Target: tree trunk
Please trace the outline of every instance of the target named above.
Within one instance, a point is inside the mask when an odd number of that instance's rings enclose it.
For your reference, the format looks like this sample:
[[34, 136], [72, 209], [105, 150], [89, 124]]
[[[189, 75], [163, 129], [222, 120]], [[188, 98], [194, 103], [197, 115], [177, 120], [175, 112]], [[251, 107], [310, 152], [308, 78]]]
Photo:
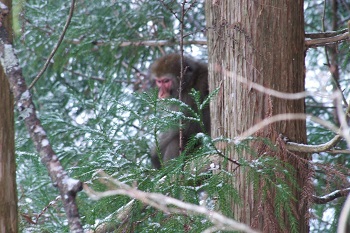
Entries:
[[[284, 113], [304, 113], [304, 99], [290, 100], [275, 97], [269, 93], [255, 90], [254, 83], [282, 92], [294, 93], [304, 91], [304, 31], [303, 0], [297, 0], [226, 0], [218, 1], [206, 0], [206, 13], [208, 33], [209, 79], [210, 90], [220, 87], [218, 95], [211, 103], [212, 137], [224, 136], [233, 139], [254, 125], [271, 116]], [[291, 222], [285, 209], [276, 209], [275, 198], [276, 191], [273, 186], [265, 197], [261, 191], [266, 183], [262, 177], [259, 181], [258, 185], [253, 187], [253, 182], [248, 181], [247, 169], [236, 168], [235, 164], [228, 162], [227, 169], [234, 173], [235, 181], [234, 185], [241, 197], [242, 204], [232, 203], [232, 210], [235, 219], [265, 232], [308, 232], [306, 194], [300, 195], [304, 187], [309, 187], [309, 174], [306, 161], [302, 162], [297, 156], [289, 154], [284, 150], [275, 151], [267, 145], [260, 142], [255, 142], [250, 144], [256, 154], [250, 151], [236, 152], [231, 149], [228, 153], [228, 157], [235, 160], [244, 159], [248, 161], [252, 161], [266, 154], [277, 158], [292, 165], [295, 169], [295, 179], [300, 189], [290, 184], [295, 200], [289, 200], [291, 211], [297, 221], [297, 226]], [[285, 120], [277, 122], [259, 130], [254, 136], [268, 138], [273, 145], [284, 145], [278, 135], [284, 135], [294, 142], [306, 143], [306, 127], [305, 122], [300, 120], [290, 121]], [[248, 80], [245, 85], [241, 81]]]
[[[13, 233], [18, 232], [17, 225], [18, 224], [16, 181], [16, 166], [14, 148], [14, 105], [12, 93], [11, 93], [8, 81], [2, 69], [0, 67], [0, 141], [0, 212], [0, 232], [6, 232]], [[5, 24], [6, 28], [12, 29], [11, 17], [6, 17]], [[4, 0], [3, 3], [11, 9], [11, 0]]]

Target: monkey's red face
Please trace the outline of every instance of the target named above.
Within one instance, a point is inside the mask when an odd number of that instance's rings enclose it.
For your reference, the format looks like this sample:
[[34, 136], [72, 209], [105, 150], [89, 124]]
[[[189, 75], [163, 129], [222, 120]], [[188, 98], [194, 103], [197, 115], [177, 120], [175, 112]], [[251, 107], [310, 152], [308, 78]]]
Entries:
[[168, 77], [165, 76], [165, 77], [156, 78], [156, 84], [159, 89], [158, 96], [158, 98], [167, 98], [171, 96], [171, 91], [173, 87], [172, 79]]

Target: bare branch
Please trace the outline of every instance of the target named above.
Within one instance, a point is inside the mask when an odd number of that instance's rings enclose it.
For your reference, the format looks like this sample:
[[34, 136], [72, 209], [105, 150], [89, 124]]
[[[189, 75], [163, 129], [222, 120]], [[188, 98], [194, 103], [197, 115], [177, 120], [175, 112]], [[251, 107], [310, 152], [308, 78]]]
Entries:
[[350, 188], [345, 188], [347, 189], [337, 190], [335, 191], [326, 195], [325, 195], [321, 197], [315, 196], [314, 195], [312, 199], [313, 203], [320, 204], [325, 204], [331, 201], [332, 201], [337, 198], [347, 196], [350, 192]]
[[349, 40], [349, 32], [348, 32], [343, 33], [343, 34], [332, 37], [315, 39], [307, 40], [305, 41], [305, 45], [307, 48], [323, 46], [331, 44], [340, 43]]
[[[338, 41], [338, 43], [342, 42], [342, 41], [347, 39], [345, 34], [348, 34], [347, 29], [342, 29], [344, 30], [332, 32], [314, 33], [306, 33], [305, 36], [306, 38], [310, 38], [313, 40], [306, 40], [305, 44], [308, 47], [324, 46], [318, 44], [320, 40], [321, 42], [330, 40], [332, 41], [341, 38], [341, 41]], [[167, 46], [178, 45], [180, 41], [174, 40], [149, 40], [147, 41], [127, 41], [121, 42], [118, 46], [122, 47], [133, 46], [148, 46], [152, 47], [163, 46]], [[196, 39], [198, 40], [189, 40], [183, 41], [183, 45], [207, 45], [207, 40]], [[111, 42], [107, 41], [101, 40], [97, 40], [92, 43], [97, 46], [103, 46]], [[73, 44], [79, 44], [83, 38], [79, 38], [72, 41]], [[315, 43], [318, 45], [313, 45]], [[188, 35], [184, 36], [185, 37]], [[336, 42], [331, 42], [334, 43]]]
[[[346, 123], [346, 115], [348, 115], [350, 111], [350, 106], [348, 106], [346, 112], [344, 113], [341, 106], [342, 93], [340, 91], [336, 91], [332, 94], [327, 96], [331, 99], [335, 99], [337, 104], [336, 108], [339, 116], [342, 127], [341, 129], [329, 122], [321, 119], [317, 117], [302, 113], [289, 113], [276, 115], [265, 119], [250, 128], [234, 139], [235, 143], [241, 141], [252, 135], [262, 128], [279, 121], [290, 120], [304, 120], [308, 119], [317, 123], [329, 129], [337, 134], [332, 140], [326, 143], [318, 145], [310, 145], [302, 144], [291, 142], [287, 142], [286, 146], [288, 150], [293, 151], [311, 153], [325, 152], [335, 146], [344, 136], [349, 146], [350, 144], [349, 128]], [[239, 82], [245, 84], [247, 88], [251, 88], [263, 93], [279, 98], [286, 99], [296, 99], [305, 98], [313, 93], [308, 92], [290, 93], [280, 92], [263, 86], [259, 84], [253, 82], [242, 76], [226, 70], [216, 66], [216, 70], [222, 73], [224, 79], [228, 77], [231, 78], [235, 78]]]
[[[134, 46], [148, 46], [152, 47], [163, 46], [169, 46], [178, 45], [180, 41], [176, 41], [175, 39], [173, 40], [159, 40], [139, 41], [134, 41], [136, 42], [130, 41], [121, 42], [117, 45], [121, 47]], [[204, 40], [189, 40], [187, 41], [183, 41], [183, 44], [186, 45], [206, 45], [208, 41]], [[102, 46], [107, 44], [110, 43], [109, 41], [98, 40], [93, 42], [93, 44], [97, 46]], [[75, 39], [75, 44], [77, 43]]]
[[131, 198], [136, 199], [142, 202], [147, 205], [151, 206], [162, 211], [166, 213], [181, 214], [186, 214], [190, 213], [198, 215], [203, 215], [214, 224], [214, 228], [209, 229], [205, 232], [212, 232], [212, 229], [222, 230], [227, 231], [241, 231], [251, 233], [257, 233], [258, 231], [254, 230], [248, 226], [227, 217], [217, 212], [208, 209], [202, 206], [195, 205], [190, 203], [183, 202], [174, 198], [166, 196], [162, 194], [156, 193], [149, 193], [138, 190], [123, 183], [109, 176], [103, 172], [98, 173], [109, 181], [115, 184], [118, 188], [114, 190], [111, 190], [103, 192], [97, 192], [88, 187], [85, 183], [84, 186], [84, 190], [89, 196], [91, 198], [95, 200], [105, 197], [117, 195], [125, 195]]
[[287, 150], [292, 151], [299, 152], [312, 153], [316, 153], [325, 152], [329, 150], [333, 147], [340, 141], [342, 137], [340, 135], [336, 135], [335, 137], [328, 142], [327, 142], [323, 144], [315, 145], [311, 145], [301, 144], [293, 142], [287, 142], [286, 145]]
[[275, 115], [271, 117], [267, 118], [256, 124], [244, 132], [238, 137], [235, 138], [235, 143], [245, 139], [252, 135], [261, 129], [271, 124], [279, 121], [290, 120], [304, 120], [308, 119], [322, 125], [327, 128], [336, 133], [339, 133], [333, 139], [326, 143], [317, 145], [309, 145], [292, 142], [286, 142], [286, 149], [290, 151], [309, 153], [314, 153], [325, 152], [329, 150], [333, 147], [345, 136], [345, 132], [340, 131], [340, 129], [334, 125], [329, 122], [316, 117], [301, 113], [294, 114], [290, 113], [284, 114]]
[[349, 29], [345, 28], [344, 29], [337, 31], [320, 32], [314, 33], [305, 33], [305, 37], [308, 38], [312, 39], [327, 38], [337, 36], [345, 33], [349, 31], [347, 30]]
[[50, 54], [43, 67], [35, 78], [29, 86], [28, 89], [30, 90], [35, 84], [46, 70], [52, 58], [58, 49], [63, 40], [69, 25], [73, 16], [75, 1], [76, 0], [71, 0], [71, 4], [69, 14], [66, 23], [60, 36], [55, 46]]
[[304, 120], [308, 119], [317, 123], [324, 126], [325, 127], [336, 133], [339, 132], [339, 128], [327, 121], [321, 119], [317, 117], [302, 113], [288, 113], [284, 114], [280, 114], [272, 116], [273, 117], [266, 118], [260, 122], [256, 124], [244, 132], [239, 136], [234, 139], [239, 141], [243, 140], [252, 135], [258, 131], [262, 128], [268, 126], [268, 125], [279, 121], [290, 120]]
[[333, 149], [329, 150], [324, 151], [330, 154], [350, 154], [350, 150], [344, 149]]
[[[325, 152], [334, 153], [334, 152], [339, 153], [349, 153], [350, 151], [348, 150], [337, 150], [327, 151], [329, 150], [337, 144], [341, 139], [341, 135], [336, 135], [335, 137], [328, 142], [323, 144], [317, 145], [310, 145], [300, 144], [292, 142], [287, 142], [286, 145], [287, 149], [291, 151], [296, 151], [300, 152], [313, 153]], [[348, 144], [348, 146], [350, 141], [349, 137], [346, 132], [350, 131], [349, 130], [346, 121], [346, 115], [348, 115], [350, 111], [350, 107], [348, 104], [348, 106], [345, 113], [343, 112], [340, 104], [339, 95], [341, 95], [340, 91], [337, 91], [338, 95], [336, 93], [335, 96], [337, 101], [336, 102], [337, 106], [336, 107], [342, 127], [342, 131], [344, 131], [343, 135], [347, 140]]]
[[[152, 47], [161, 46], [165, 46], [178, 45], [179, 42], [174, 40], [157, 40], [153, 41], [148, 41], [130, 42], [123, 42], [118, 45], [122, 47], [131, 46], [154, 46]], [[183, 44], [186, 45], [194, 45], [192, 44], [201, 45], [206, 45], [208, 41], [204, 40], [193, 40], [191, 41], [183, 41]]]
[[[309, 33], [305, 34], [306, 37], [311, 39], [305, 41], [306, 47], [314, 47], [323, 46], [328, 44], [339, 43], [348, 39], [348, 34], [347, 29], [343, 29], [343, 30], [335, 32], [313, 33]], [[150, 40], [148, 41], [134, 41], [136, 42], [128, 41], [120, 42], [119, 47], [135, 46], [149, 46], [153, 47], [162, 46], [168, 46], [177, 45], [180, 43], [175, 40]], [[183, 41], [183, 45], [207, 45], [207, 41], [198, 39], [199, 40], [193, 40]], [[111, 42], [101, 40], [97, 40], [92, 43], [97, 46], [102, 46], [107, 44]], [[78, 44], [80, 39], [76, 39], [71, 43]]]
[[277, 91], [273, 89], [268, 88], [254, 82], [253, 82], [242, 76], [233, 72], [227, 70], [219, 66], [215, 67], [216, 71], [217, 71], [222, 73], [223, 79], [234, 79], [239, 82], [246, 85], [248, 87], [246, 88], [251, 88], [256, 90], [262, 93], [264, 93], [268, 95], [283, 99], [294, 99], [292, 100], [304, 98], [312, 94], [312, 93], [304, 91], [305, 92], [293, 93], [289, 93]]

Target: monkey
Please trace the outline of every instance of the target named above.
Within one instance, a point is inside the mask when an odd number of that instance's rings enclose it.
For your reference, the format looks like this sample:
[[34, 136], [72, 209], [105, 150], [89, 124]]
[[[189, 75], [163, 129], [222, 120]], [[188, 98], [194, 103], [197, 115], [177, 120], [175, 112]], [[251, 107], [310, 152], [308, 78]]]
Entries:
[[[150, 67], [150, 76], [155, 82], [156, 88], [158, 88], [158, 99], [169, 98], [175, 98], [179, 99], [179, 91], [181, 67], [181, 55], [177, 54], [168, 54], [155, 61]], [[209, 94], [208, 79], [208, 69], [207, 64], [198, 61], [184, 55], [183, 60], [183, 75], [181, 93], [181, 101], [185, 103], [197, 112], [197, 107], [193, 98], [189, 94], [192, 88], [200, 92], [202, 102]], [[179, 146], [179, 129], [172, 129], [161, 134], [159, 138], [159, 156], [157, 148], [153, 148], [151, 155], [151, 161], [154, 168], [160, 169], [162, 164], [166, 164], [166, 162], [179, 156], [180, 147]], [[183, 144], [185, 145], [191, 137], [203, 131], [199, 123], [191, 122], [184, 122], [182, 133]], [[204, 128], [206, 133], [210, 134], [210, 113], [209, 106], [206, 106], [202, 112]]]

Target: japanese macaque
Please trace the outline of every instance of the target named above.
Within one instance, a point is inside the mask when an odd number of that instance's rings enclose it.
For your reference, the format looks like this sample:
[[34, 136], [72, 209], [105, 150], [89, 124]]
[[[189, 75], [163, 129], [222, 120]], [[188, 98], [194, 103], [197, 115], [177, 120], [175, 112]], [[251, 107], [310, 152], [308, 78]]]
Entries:
[[[179, 90], [181, 67], [181, 56], [178, 54], [170, 54], [160, 58], [153, 63], [150, 68], [151, 78], [155, 80], [156, 85], [158, 89], [158, 98], [179, 98]], [[209, 92], [208, 87], [208, 71], [207, 64], [199, 62], [188, 57], [183, 57], [183, 75], [181, 93], [181, 101], [185, 103], [195, 111], [197, 111], [197, 107], [193, 99], [189, 94], [192, 89], [194, 89], [200, 92], [202, 102], [207, 97]], [[180, 142], [178, 129], [174, 129], [161, 134], [159, 138], [159, 150], [154, 148], [151, 155], [151, 160], [154, 167], [159, 168], [168, 161], [179, 156], [180, 151], [179, 142]], [[182, 132], [182, 143], [184, 146], [191, 136], [203, 131], [198, 123], [192, 122], [183, 122], [184, 124]], [[210, 134], [210, 118], [209, 105], [202, 112], [205, 129], [205, 133]]]

